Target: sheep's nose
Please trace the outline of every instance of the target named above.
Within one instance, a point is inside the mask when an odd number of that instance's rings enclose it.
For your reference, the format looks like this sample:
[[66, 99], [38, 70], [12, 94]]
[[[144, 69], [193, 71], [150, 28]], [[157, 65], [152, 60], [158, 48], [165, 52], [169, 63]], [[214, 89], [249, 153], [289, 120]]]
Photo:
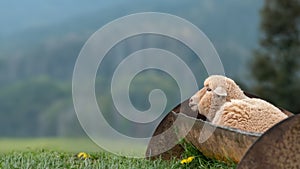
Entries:
[[190, 103], [193, 102], [193, 98], [190, 98], [189, 101]]

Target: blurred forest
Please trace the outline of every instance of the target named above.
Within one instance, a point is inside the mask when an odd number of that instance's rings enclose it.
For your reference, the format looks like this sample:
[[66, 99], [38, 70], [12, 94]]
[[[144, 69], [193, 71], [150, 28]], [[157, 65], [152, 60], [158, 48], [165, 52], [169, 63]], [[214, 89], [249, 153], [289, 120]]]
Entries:
[[262, 36], [260, 39], [260, 48], [257, 49], [254, 54], [254, 58], [251, 65], [251, 69], [252, 75], [256, 81], [256, 83], [253, 88], [256, 93], [281, 107], [285, 108], [295, 113], [300, 113], [300, 106], [298, 96], [300, 92], [300, 78], [299, 74], [300, 66], [299, 58], [300, 52], [300, 0], [294, 0], [285, 1], [277, 0], [265, 0], [265, 3], [261, 11], [261, 24]]
[[[3, 26], [0, 30], [0, 136], [5, 137], [68, 136], [80, 136], [84, 134], [78, 121], [73, 107], [72, 98], [71, 84], [73, 70], [76, 59], [82, 47], [86, 41], [94, 32], [107, 23], [122, 16], [138, 12], [152, 11], [169, 13], [186, 19], [194, 24], [204, 32], [216, 47], [225, 69], [226, 75], [238, 81], [243, 88], [247, 88], [250, 92], [254, 92], [287, 109], [299, 111], [298, 107], [293, 107], [296, 101], [276, 99], [273, 93], [284, 91], [288, 92], [278, 96], [288, 98], [293, 90], [286, 87], [296, 85], [296, 80], [277, 83], [276, 90], [266, 93], [258, 87], [276, 83], [271, 79], [279, 74], [267, 73], [261, 76], [254, 72], [264, 72], [266, 65], [259, 66], [260, 62], [266, 58], [259, 56], [267, 53], [276, 58], [277, 45], [264, 46], [264, 38], [273, 37], [272, 33], [268, 34], [268, 28], [262, 27], [262, 38], [259, 33], [260, 10], [265, 11], [267, 4], [263, 7], [263, 1], [257, 0], [239, 1], [241, 0], [219, 1], [206, 0], [200, 1], [176, 1], [172, 0], [160, 1], [117, 0], [112, 2], [99, 2], [93, 1], [94, 5], [83, 1], [74, 2], [70, 0], [63, 1], [57, 0], [45, 1], [37, 5], [37, 1], [29, 0], [25, 2], [4, 1], [0, 2], [0, 20]], [[117, 44], [106, 56], [99, 68], [96, 83], [96, 94], [100, 107], [106, 118], [114, 127], [120, 128], [126, 132], [144, 133], [142, 129], [127, 125], [127, 121], [115, 114], [115, 110], [110, 94], [110, 78], [115, 68], [126, 56], [135, 51], [149, 47], [163, 49], [173, 52], [184, 60], [198, 78], [200, 88], [207, 73], [201, 62], [189, 48], [174, 39], [152, 35], [131, 37]], [[148, 95], [151, 90], [159, 88], [165, 91], [168, 101], [165, 113], [180, 102], [178, 87], [174, 79], [167, 74], [160, 71], [143, 71], [135, 77], [130, 88], [130, 97], [133, 104], [138, 110], [145, 110], [149, 108]], [[262, 25], [273, 27], [265, 21], [278, 20], [278, 16], [274, 17], [262, 11]], [[295, 19], [299, 22], [297, 18], [288, 15], [282, 18], [282, 23]], [[298, 65], [287, 72], [297, 76]], [[274, 60], [269, 66], [279, 65], [283, 62]], [[281, 9], [280, 5], [276, 5], [284, 15], [289, 9]], [[249, 61], [251, 61], [251, 68], [254, 73], [249, 72]], [[288, 27], [277, 25], [282, 30]], [[257, 50], [253, 58], [253, 49]], [[298, 33], [299, 26], [294, 26]], [[281, 101], [291, 102], [291, 104], [287, 104]], [[292, 51], [290, 47], [284, 49]], [[11, 10], [15, 7], [19, 10]], [[279, 87], [286, 90], [278, 90]], [[279, 38], [275, 37], [274, 42]]]

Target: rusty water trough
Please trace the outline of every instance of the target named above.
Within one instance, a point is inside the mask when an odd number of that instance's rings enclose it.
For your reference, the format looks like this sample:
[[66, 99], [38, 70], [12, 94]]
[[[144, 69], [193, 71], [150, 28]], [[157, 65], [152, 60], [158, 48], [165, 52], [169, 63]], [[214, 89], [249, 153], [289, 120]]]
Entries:
[[242, 159], [237, 168], [240, 169], [256, 169], [260, 168], [265, 169], [265, 168], [288, 169], [293, 169], [291, 168], [300, 169], [300, 114], [290, 117], [280, 122], [273, 127], [267, 131], [251, 146]]
[[[225, 127], [214, 126], [214, 125], [206, 121], [206, 118], [197, 112], [193, 112], [188, 105], [188, 99], [180, 104], [167, 114], [158, 126], [155, 131], [152, 138], [149, 143], [146, 153], [146, 157], [152, 159], [161, 158], [167, 160], [174, 158], [181, 158], [184, 149], [179, 142], [182, 138], [194, 145], [195, 147], [207, 157], [222, 161], [239, 163], [250, 147], [261, 137], [261, 133], [253, 133]], [[289, 116], [293, 116], [293, 114], [287, 111], [282, 109], [283, 112]], [[269, 144], [266, 142], [262, 144]]]

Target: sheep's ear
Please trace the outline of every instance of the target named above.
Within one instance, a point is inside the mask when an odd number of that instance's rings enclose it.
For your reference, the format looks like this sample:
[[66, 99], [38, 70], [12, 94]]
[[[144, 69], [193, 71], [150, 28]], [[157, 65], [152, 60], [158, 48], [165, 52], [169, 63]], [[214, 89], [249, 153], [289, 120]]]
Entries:
[[226, 97], [227, 95], [227, 94], [226, 90], [222, 87], [217, 87], [213, 92], [219, 96], [223, 96]]

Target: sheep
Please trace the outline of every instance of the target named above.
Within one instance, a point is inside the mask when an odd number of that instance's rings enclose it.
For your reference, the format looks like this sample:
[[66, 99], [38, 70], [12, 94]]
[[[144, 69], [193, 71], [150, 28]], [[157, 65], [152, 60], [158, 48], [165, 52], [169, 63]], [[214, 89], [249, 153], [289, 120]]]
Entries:
[[[239, 87], [240, 86], [236, 85], [234, 81], [230, 79], [223, 76], [217, 75], [213, 75], [209, 77], [204, 81], [204, 87], [200, 90], [193, 96], [190, 98], [189, 103], [190, 108], [194, 111], [200, 110], [199, 111], [199, 113], [205, 116], [210, 121], [212, 121], [212, 119], [215, 115], [216, 111], [220, 108], [218, 107], [212, 106], [211, 102], [215, 99], [211, 99], [213, 94], [217, 92], [218, 96], [225, 95], [226, 95], [226, 101], [229, 101], [233, 99], [243, 99], [247, 98]], [[230, 91], [232, 92], [227, 92]]]
[[225, 126], [251, 132], [263, 133], [268, 129], [283, 119], [287, 118], [287, 115], [282, 112], [276, 107], [264, 100], [256, 98], [251, 98], [247, 97], [237, 84], [233, 80], [223, 76], [218, 75], [214, 75], [207, 78], [204, 82], [204, 87], [193, 96], [190, 99], [189, 104], [190, 108], [194, 111], [198, 110], [200, 114], [206, 116], [207, 120], [218, 126]]

